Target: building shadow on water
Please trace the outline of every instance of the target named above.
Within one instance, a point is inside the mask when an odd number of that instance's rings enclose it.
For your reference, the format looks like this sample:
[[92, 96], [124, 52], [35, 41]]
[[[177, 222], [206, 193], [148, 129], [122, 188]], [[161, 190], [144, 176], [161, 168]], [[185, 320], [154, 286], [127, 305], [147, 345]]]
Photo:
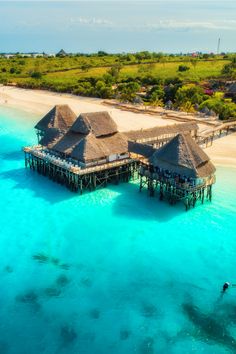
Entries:
[[22, 163], [24, 163], [24, 162], [22, 158], [22, 151], [18, 150], [14, 150], [16, 151], [12, 151], [7, 153], [2, 153], [0, 156], [3, 160], [14, 161], [18, 160], [16, 161], [22, 160]]
[[[123, 217], [147, 220], [147, 219], [154, 220], [161, 222], [166, 222], [185, 213], [185, 208], [183, 204], [179, 203], [173, 206], [172, 206], [166, 201], [160, 201], [158, 196], [150, 197], [148, 191], [145, 189], [139, 192], [139, 185], [136, 183], [129, 183], [127, 184], [122, 184], [121, 192], [116, 198], [113, 209], [114, 213]], [[118, 187], [109, 186], [108, 189], [117, 191]]]
[[28, 190], [34, 193], [35, 198], [41, 198], [48, 202], [52, 204], [78, 197], [78, 194], [70, 192], [66, 187], [54, 182], [50, 180], [44, 176], [40, 175], [37, 173], [27, 169], [23, 168], [17, 168], [19, 169], [14, 169], [4, 172], [0, 173], [0, 179], [8, 179], [12, 180], [15, 184], [12, 189]]

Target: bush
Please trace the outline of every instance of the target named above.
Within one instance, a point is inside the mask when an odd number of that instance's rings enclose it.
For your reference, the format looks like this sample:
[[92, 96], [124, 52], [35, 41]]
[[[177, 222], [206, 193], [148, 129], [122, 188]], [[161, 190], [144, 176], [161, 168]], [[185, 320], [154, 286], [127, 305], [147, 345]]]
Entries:
[[180, 72], [184, 72], [190, 70], [190, 67], [183, 65], [179, 65], [178, 70]]
[[42, 77], [42, 76], [41, 72], [37, 71], [35, 71], [31, 73], [31, 78], [37, 79], [41, 79]]

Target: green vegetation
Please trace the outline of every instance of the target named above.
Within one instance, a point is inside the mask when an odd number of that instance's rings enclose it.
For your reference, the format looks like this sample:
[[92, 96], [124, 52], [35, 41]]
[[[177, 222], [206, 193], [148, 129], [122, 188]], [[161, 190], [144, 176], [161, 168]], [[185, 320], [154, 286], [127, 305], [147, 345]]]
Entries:
[[152, 106], [163, 106], [183, 110], [189, 112], [200, 111], [218, 114], [221, 119], [236, 117], [235, 103], [230, 99], [225, 99], [223, 95], [215, 97], [218, 89], [214, 89], [209, 95], [209, 90], [212, 90], [212, 81], [236, 78], [236, 57], [232, 55], [219, 56], [206, 54], [202, 54], [197, 57], [187, 56], [165, 55], [161, 53], [151, 53], [146, 51], [137, 53], [117, 54], [109, 54], [101, 51], [96, 54], [86, 55], [82, 54], [67, 56], [30, 58], [19, 55], [10, 58], [0, 57], [0, 82], [4, 84], [13, 84], [20, 87], [46, 89], [58, 92], [66, 92], [78, 95], [105, 98], [116, 98], [125, 102], [141, 103]]

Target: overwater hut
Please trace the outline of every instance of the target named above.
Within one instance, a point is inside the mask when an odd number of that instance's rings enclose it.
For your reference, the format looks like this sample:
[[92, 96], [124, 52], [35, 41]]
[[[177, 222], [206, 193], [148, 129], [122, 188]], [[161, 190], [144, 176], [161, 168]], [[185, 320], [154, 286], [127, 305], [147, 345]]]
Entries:
[[64, 158], [70, 158], [77, 161], [78, 164], [82, 167], [90, 167], [96, 165], [123, 159], [129, 158], [127, 138], [122, 134], [118, 132], [117, 125], [111, 117], [108, 112], [98, 112], [94, 113], [84, 113], [80, 115], [65, 135], [49, 148], [53, 151], [57, 153]]
[[[128, 149], [128, 141], [126, 136], [118, 131], [116, 124], [107, 112], [83, 113], [74, 121], [74, 116], [68, 115], [69, 120], [65, 122], [54, 118], [58, 116], [54, 112], [47, 115], [36, 125], [36, 129], [43, 135], [40, 141], [40, 145], [35, 147], [28, 147], [24, 148], [26, 165], [36, 170], [40, 173], [47, 175], [54, 180], [67, 185], [71, 189], [76, 191], [79, 189], [81, 193], [84, 188], [93, 189], [99, 186], [105, 185], [109, 182], [114, 181], [117, 183], [120, 181], [127, 181], [132, 178], [137, 170], [137, 160], [131, 158]], [[60, 131], [60, 134], [54, 134], [54, 131]]]
[[35, 125], [36, 133], [38, 137], [38, 142], [42, 145], [48, 145], [54, 142], [58, 138], [68, 131], [68, 129], [72, 126], [76, 119], [76, 115], [71, 109], [68, 105], [56, 105]]
[[215, 168], [206, 154], [192, 138], [189, 134], [180, 133], [161, 148], [155, 151], [146, 162], [141, 165], [140, 172], [141, 179], [140, 182], [140, 191], [146, 184], [152, 197], [157, 192], [161, 200], [166, 198], [172, 204], [180, 200], [184, 202], [187, 210], [196, 204], [197, 200], [201, 200], [203, 204], [205, 198], [211, 201], [212, 195], [212, 186], [215, 182]]

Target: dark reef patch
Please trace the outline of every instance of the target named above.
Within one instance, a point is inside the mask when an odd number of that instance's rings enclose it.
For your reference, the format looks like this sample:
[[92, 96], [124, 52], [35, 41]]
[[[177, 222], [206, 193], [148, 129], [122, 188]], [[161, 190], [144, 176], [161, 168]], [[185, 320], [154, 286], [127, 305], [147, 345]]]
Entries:
[[59, 289], [55, 287], [48, 287], [50, 288], [46, 288], [44, 292], [46, 296], [51, 297], [59, 297], [61, 294], [61, 289]]
[[80, 280], [80, 281], [83, 286], [88, 288], [92, 286], [93, 283], [91, 279], [87, 277], [85, 277]]
[[59, 276], [56, 280], [56, 284], [61, 287], [65, 287], [70, 281], [67, 276], [66, 276], [62, 274], [62, 275]]
[[13, 267], [9, 266], [5, 266], [7, 267], [4, 267], [4, 271], [8, 273], [12, 273], [13, 271]]
[[26, 294], [17, 295], [15, 299], [18, 303], [19, 302], [26, 304], [29, 304], [34, 311], [36, 312], [40, 310], [41, 308], [41, 306], [39, 302], [38, 301], [38, 296], [36, 292], [32, 290], [31, 291], [24, 293]]
[[144, 303], [142, 306], [141, 312], [144, 317], [152, 318], [153, 317], [157, 317], [159, 314], [159, 312], [157, 308], [152, 304], [148, 304]]
[[70, 265], [65, 263], [61, 263], [60, 261], [61, 260], [56, 257], [52, 257], [47, 255], [43, 253], [37, 253], [32, 256], [32, 259], [38, 262], [39, 263], [47, 264], [51, 264], [65, 270], [68, 270], [70, 267]]
[[195, 327], [196, 331], [196, 337], [203, 341], [207, 343], [214, 343], [225, 347], [235, 353], [236, 351], [236, 341], [230, 334], [225, 323], [221, 319], [221, 317], [217, 316], [217, 312], [209, 313], [203, 313], [198, 307], [191, 303], [184, 303], [182, 306], [184, 314], [185, 314]]
[[152, 354], [156, 353], [154, 351], [154, 339], [151, 337], [146, 337], [142, 342], [139, 348], [139, 353], [142, 354]]
[[76, 331], [70, 326], [67, 325], [63, 326], [62, 325], [60, 332], [60, 336], [62, 343], [63, 346], [67, 346], [73, 343], [77, 339], [77, 335]]
[[129, 330], [121, 330], [120, 333], [120, 340], [127, 340], [130, 336], [131, 335], [131, 331]]
[[97, 309], [92, 309], [89, 313], [90, 317], [93, 319], [99, 319], [100, 317], [100, 311]]

